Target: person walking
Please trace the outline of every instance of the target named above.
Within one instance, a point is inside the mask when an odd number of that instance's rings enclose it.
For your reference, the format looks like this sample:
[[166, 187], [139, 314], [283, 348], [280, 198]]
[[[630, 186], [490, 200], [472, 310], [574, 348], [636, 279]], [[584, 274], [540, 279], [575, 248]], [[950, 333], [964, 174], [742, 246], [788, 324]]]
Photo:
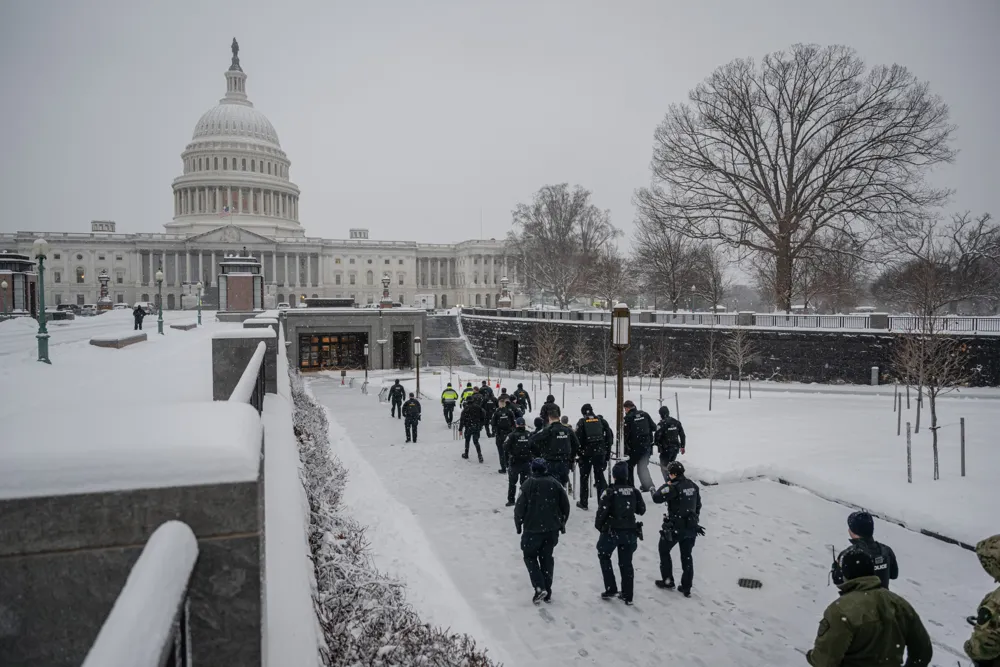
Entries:
[[845, 580], [840, 563], [842, 556], [854, 547], [867, 552], [872, 558], [876, 575], [880, 578], [883, 588], [889, 589], [890, 581], [899, 577], [898, 564], [893, 550], [889, 547], [874, 540], [874, 518], [866, 511], [857, 511], [850, 514], [847, 521], [850, 540], [852, 546], [842, 552], [832, 564], [831, 577], [834, 584], [842, 584]]
[[491, 426], [493, 430], [500, 463], [499, 473], [504, 474], [507, 472], [507, 461], [505, 453], [505, 442], [508, 436], [514, 429], [516, 419], [521, 416], [515, 407], [510, 406], [505, 398], [501, 397], [499, 407], [489, 417]]
[[550, 476], [545, 459], [535, 459], [530, 465], [531, 476], [523, 483], [515, 504], [514, 517], [516, 531], [521, 537], [520, 545], [533, 590], [532, 602], [537, 605], [540, 601], [551, 602], [554, 571], [554, 549], [558, 542], [560, 533], [565, 533], [565, 525], [570, 513], [570, 506], [567, 494], [557, 480]]
[[634, 484], [634, 477], [638, 468], [639, 488], [642, 492], [650, 491], [655, 487], [648, 470], [648, 464], [652, 449], [653, 436], [656, 427], [650, 416], [645, 412], [636, 408], [634, 403], [630, 400], [626, 400], [623, 404], [626, 413], [623, 422], [623, 439], [625, 443], [625, 453], [628, 458], [629, 472], [629, 481]]
[[686, 446], [686, 436], [682, 425], [680, 421], [670, 416], [669, 408], [662, 405], [659, 409], [660, 422], [657, 426], [654, 438], [654, 443], [659, 450], [660, 469], [665, 483], [669, 480], [667, 469], [668, 464], [677, 459], [678, 454], [684, 454]]
[[451, 427], [454, 417], [454, 412], [455, 406], [458, 401], [459, 397], [458, 393], [454, 390], [450, 381], [441, 395], [441, 401], [443, 408], [443, 413], [446, 424]]
[[845, 578], [844, 583], [838, 585], [841, 596], [827, 607], [820, 622], [813, 648], [806, 655], [807, 662], [815, 667], [868, 666], [905, 667], [923, 667], [930, 664], [933, 654], [933, 646], [919, 615], [906, 600], [884, 588], [875, 572], [874, 563], [869, 553], [853, 546], [843, 554], [841, 565]]
[[469, 450], [470, 440], [474, 442], [480, 464], [484, 462], [479, 440], [481, 431], [485, 420], [485, 414], [478, 401], [471, 398], [464, 403], [459, 421], [459, 436], [464, 433], [465, 441], [465, 448], [462, 458], [469, 459]]
[[515, 401], [524, 414], [527, 414], [532, 409], [530, 397], [528, 393], [523, 387], [523, 383], [518, 383], [516, 389], [513, 394]]
[[421, 416], [421, 406], [414, 393], [411, 392], [408, 399], [401, 407], [400, 411], [404, 419], [404, 426], [406, 434], [406, 442], [417, 443], [417, 426]]
[[554, 403], [547, 403], [545, 411], [549, 424], [533, 436], [541, 458], [547, 462], [549, 473], [559, 481], [565, 488], [569, 483], [569, 475], [570, 469], [577, 456], [579, 449], [579, 444], [575, 434], [571, 428], [561, 423], [559, 406]]
[[515, 492], [519, 484], [522, 487], [530, 472], [530, 463], [535, 457], [531, 436], [527, 431], [524, 418], [519, 416], [515, 420], [515, 429], [507, 437], [504, 443], [504, 458], [506, 462], [508, 477], [507, 507], [514, 506], [515, 502]]
[[402, 413], [401, 406], [406, 397], [406, 393], [398, 378], [391, 387], [388, 393], [388, 397], [391, 403], [391, 417], [402, 418]]
[[[997, 588], [983, 599], [977, 609], [977, 615], [968, 618], [969, 623], [974, 626], [971, 636], [965, 643], [963, 649], [977, 667], [1000, 667], [1000, 588]], [[981, 540], [976, 546], [976, 553], [983, 568], [990, 577], [1000, 584], [1000, 534]]]
[[496, 398], [493, 390], [490, 386], [487, 380], [482, 380], [481, 386], [479, 390], [481, 394], [487, 395], [491, 397]]
[[654, 581], [657, 588], [670, 589], [675, 587], [672, 568], [671, 551], [675, 545], [679, 545], [682, 570], [681, 585], [676, 589], [686, 597], [690, 597], [693, 580], [693, 550], [697, 536], [704, 533], [704, 529], [699, 526], [699, 519], [702, 506], [699, 489], [696, 483], [686, 478], [684, 466], [679, 462], [675, 461], [668, 464], [669, 481], [659, 489], [652, 493], [652, 501], [657, 504], [666, 503], [668, 512], [664, 516], [658, 547], [660, 562], [661, 579]]
[[[596, 546], [605, 590], [601, 595], [601, 599], [611, 599], [617, 595], [627, 606], [633, 603], [634, 573], [632, 558], [637, 547], [642, 525], [636, 521], [636, 515], [643, 515], [647, 510], [641, 494], [628, 480], [628, 464], [620, 460], [612, 469], [612, 485], [601, 494], [595, 520], [595, 527], [601, 533]], [[619, 593], [610, 556], [617, 550], [622, 586]]]
[[144, 309], [140, 304], [136, 304], [133, 310], [134, 326], [134, 330], [142, 330], [142, 326], [143, 320], [146, 314]]
[[587, 403], [581, 407], [582, 418], [577, 422], [575, 431], [580, 449], [578, 456], [579, 470], [579, 499], [576, 504], [580, 509], [588, 510], [590, 477], [593, 470], [598, 500], [607, 487], [604, 472], [606, 468], [614, 438], [612, 429], [602, 415], [595, 415], [591, 404]]
[[475, 393], [475, 389], [472, 387], [472, 383], [468, 382], [466, 386], [463, 390], [461, 394], [461, 401], [460, 401], [463, 406], [471, 396]]
[[[492, 417], [498, 406], [498, 402], [488, 387], [479, 390], [479, 395], [481, 404], [484, 410], [485, 418], [485, 428], [487, 437], [494, 437], [492, 425]], [[511, 429], [513, 425], [511, 422]]]

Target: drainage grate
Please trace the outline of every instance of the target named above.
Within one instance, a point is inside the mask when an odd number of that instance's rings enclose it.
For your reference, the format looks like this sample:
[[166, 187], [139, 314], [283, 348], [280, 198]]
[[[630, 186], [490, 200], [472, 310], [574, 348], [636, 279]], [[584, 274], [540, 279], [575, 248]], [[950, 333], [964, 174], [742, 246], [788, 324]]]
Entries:
[[738, 581], [738, 585], [741, 587], [751, 589], [758, 589], [762, 587], [762, 582], [758, 580], [754, 579], [746, 578], [740, 578]]

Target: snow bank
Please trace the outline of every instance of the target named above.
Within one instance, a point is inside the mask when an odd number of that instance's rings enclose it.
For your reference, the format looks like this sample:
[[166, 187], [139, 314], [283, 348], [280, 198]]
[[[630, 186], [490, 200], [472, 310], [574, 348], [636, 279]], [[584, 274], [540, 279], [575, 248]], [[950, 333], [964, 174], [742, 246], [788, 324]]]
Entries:
[[103, 424], [91, 409], [58, 409], [58, 419], [53, 419], [51, 406], [27, 413], [7, 422], [0, 454], [0, 499], [249, 481], [257, 479], [260, 462], [261, 424], [255, 409], [249, 405], [224, 402], [208, 402], [138, 407], [114, 416], [113, 423]]

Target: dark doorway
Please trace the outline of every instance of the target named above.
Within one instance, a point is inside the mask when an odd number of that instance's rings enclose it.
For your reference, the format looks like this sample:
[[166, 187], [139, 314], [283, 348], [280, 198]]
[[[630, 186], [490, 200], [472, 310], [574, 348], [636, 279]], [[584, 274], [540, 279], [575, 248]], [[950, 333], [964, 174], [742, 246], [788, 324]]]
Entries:
[[404, 369], [412, 367], [412, 346], [411, 335], [409, 331], [393, 331], [392, 336], [393, 362], [393, 368]]
[[513, 370], [517, 368], [517, 363], [519, 347], [518, 340], [502, 336], [497, 338], [497, 359], [499, 363], [504, 364], [506, 368]]
[[167, 299], [167, 310], [175, 310], [175, 294], [168, 294]]
[[300, 334], [299, 339], [299, 369], [304, 370], [347, 369], [364, 369], [364, 346], [368, 339], [367, 333], [349, 333], [345, 334], [331, 333], [322, 333], [318, 334]]

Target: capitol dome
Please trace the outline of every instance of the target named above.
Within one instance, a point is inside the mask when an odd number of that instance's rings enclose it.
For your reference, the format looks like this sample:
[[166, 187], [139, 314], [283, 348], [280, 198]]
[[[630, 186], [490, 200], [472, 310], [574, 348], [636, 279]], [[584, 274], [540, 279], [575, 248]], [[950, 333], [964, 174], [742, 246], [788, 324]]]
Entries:
[[214, 137], [238, 137], [258, 140], [280, 146], [278, 136], [271, 122], [261, 113], [251, 106], [234, 103], [224, 98], [220, 104], [204, 113], [198, 122], [193, 133], [192, 140], [197, 140]]

